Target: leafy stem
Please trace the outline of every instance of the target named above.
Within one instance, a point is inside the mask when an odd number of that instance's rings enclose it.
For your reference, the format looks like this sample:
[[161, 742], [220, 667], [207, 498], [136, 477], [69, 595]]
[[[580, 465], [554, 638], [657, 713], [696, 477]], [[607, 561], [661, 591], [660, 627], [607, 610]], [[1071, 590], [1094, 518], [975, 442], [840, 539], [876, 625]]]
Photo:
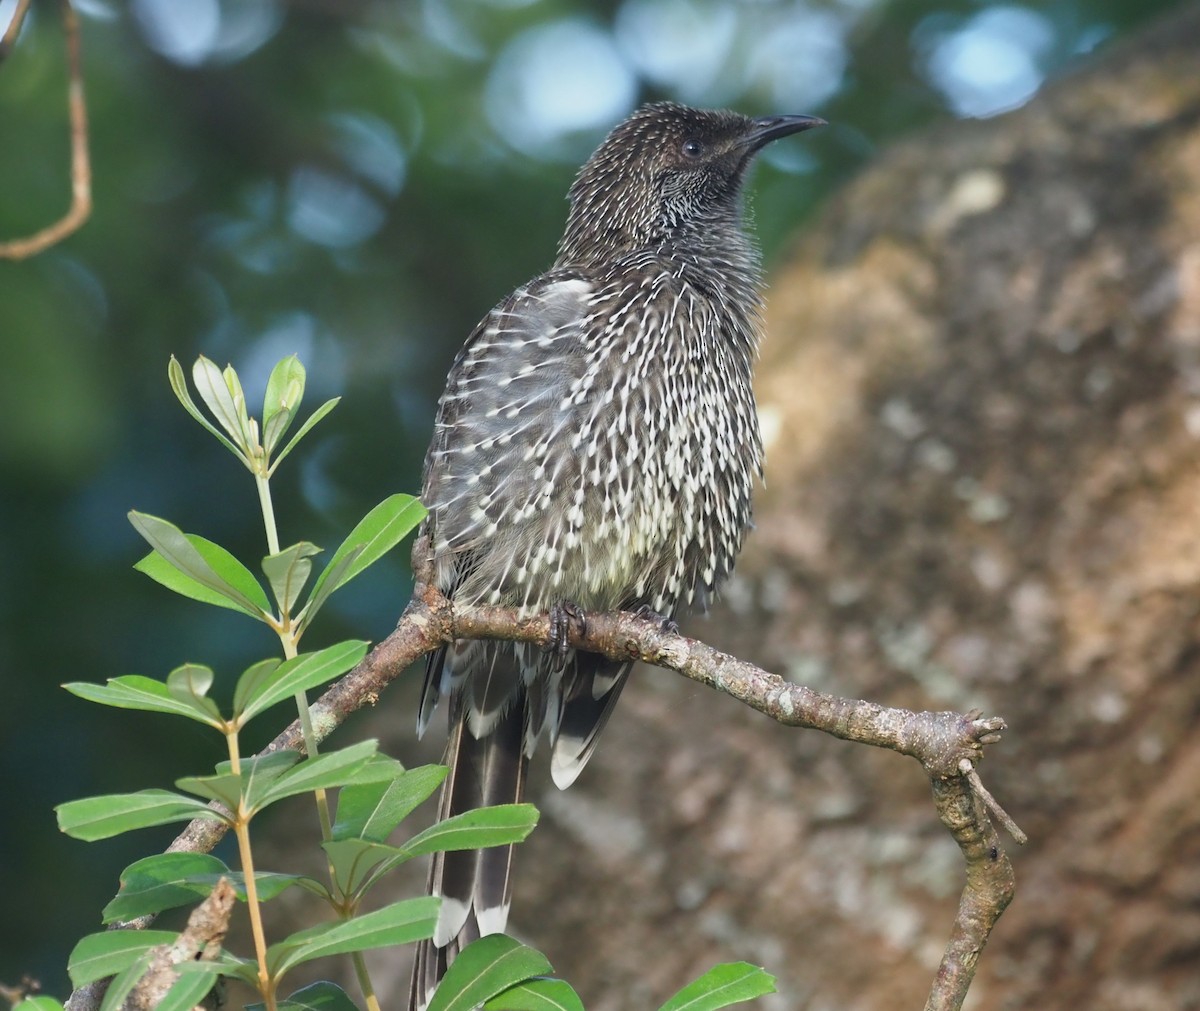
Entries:
[[[244, 791], [239, 791], [239, 797], [233, 823], [245, 885], [247, 907], [258, 969], [257, 974], [260, 993], [263, 997], [267, 1011], [276, 1011], [275, 986], [267, 965], [267, 946], [255, 876], [252, 849], [249, 836], [249, 823], [253, 813], [247, 806]], [[231, 772], [237, 777], [242, 773], [237, 731], [232, 728], [226, 732]]]

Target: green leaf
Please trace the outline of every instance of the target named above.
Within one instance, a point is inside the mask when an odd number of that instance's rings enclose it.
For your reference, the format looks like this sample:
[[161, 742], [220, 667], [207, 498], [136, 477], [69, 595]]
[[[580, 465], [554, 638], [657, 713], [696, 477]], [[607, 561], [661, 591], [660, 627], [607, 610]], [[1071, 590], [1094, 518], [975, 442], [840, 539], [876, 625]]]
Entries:
[[410, 856], [402, 850], [380, 843], [357, 839], [325, 841], [322, 846], [326, 851], [333, 873], [336, 884], [344, 894], [360, 898], [376, 876], [373, 872], [386, 863], [389, 867], [406, 861]]
[[294, 418], [294, 412], [286, 407], [282, 407], [272, 415], [269, 421], [263, 423], [262, 443], [265, 453], [269, 455], [290, 426]]
[[431, 937], [437, 921], [439, 900], [430, 896], [398, 902], [376, 911], [347, 920], [322, 924], [294, 934], [269, 948], [267, 954], [268, 966], [273, 974], [280, 975], [297, 965], [324, 956], [393, 946]]
[[186, 381], [182, 367], [176, 358], [172, 355], [169, 362], [168, 371], [170, 385], [182, 405], [190, 415], [240, 459], [244, 459], [244, 454], [223, 434], [205, 418], [192, 399], [187, 387]]
[[259, 691], [261, 686], [268, 682], [271, 675], [280, 665], [282, 661], [277, 658], [269, 658], [258, 662], [246, 669], [240, 677], [234, 692], [233, 707], [234, 718], [238, 718], [242, 713], [245, 706], [255, 695]]
[[175, 970], [180, 974], [168, 991], [155, 1006], [155, 1011], [190, 1011], [197, 1006], [215, 985], [217, 969], [208, 962], [181, 962]]
[[[320, 981], [296, 991], [276, 1004], [277, 1011], [358, 1011], [357, 1007], [343, 989], [330, 981]], [[265, 1005], [261, 1003], [246, 1005], [245, 1011], [264, 1011]]]
[[403, 844], [403, 849], [410, 855], [419, 855], [433, 852], [481, 848], [523, 841], [539, 821], [537, 808], [530, 804], [506, 804], [477, 809], [440, 821]]
[[268, 477], [272, 475], [282, 461], [295, 447], [306, 434], [336, 406], [341, 397], [328, 400], [318, 408], [304, 423], [284, 449], [280, 452], [271, 465], [268, 473]]
[[306, 379], [306, 370], [296, 354], [292, 354], [282, 359], [274, 366], [267, 383], [264, 399], [262, 418], [263, 426], [263, 446], [268, 455], [286, 432], [302, 401]]
[[119, 708], [166, 713], [183, 716], [219, 729], [224, 725], [219, 715], [215, 716], [174, 696], [163, 682], [138, 675], [126, 675], [111, 679], [104, 685], [77, 682], [64, 685], [65, 689], [77, 696], [94, 702]]
[[[238, 608], [257, 618], [270, 610], [265, 595], [248, 570], [223, 549], [204, 552], [176, 526], [163, 519], [132, 510], [128, 515], [131, 523], [162, 559], [180, 573], [209, 591], [227, 599]], [[143, 571], [186, 596], [196, 597], [184, 589], [182, 581], [176, 580], [177, 585], [170, 585], [157, 576], [160, 566], [151, 565], [148, 572], [142, 561], [137, 566]], [[257, 594], [251, 589], [250, 584], [257, 589]]]
[[158, 945], [173, 942], [178, 936], [178, 932], [155, 930], [115, 930], [87, 935], [78, 942], [69, 957], [68, 970], [72, 983], [76, 987], [119, 973], [133, 964], [147, 950]]
[[[260, 901], [269, 901], [293, 886], [299, 886], [321, 897], [327, 897], [329, 893], [327, 888], [314, 879], [301, 875], [276, 872], [256, 871], [255, 876], [257, 896]], [[239, 900], [246, 901], [245, 877], [242, 872], [229, 871], [221, 874], [201, 874], [188, 879], [188, 883], [193, 885], [205, 895], [209, 894], [220, 878], [224, 877], [232, 885]]]
[[361, 544], [355, 546], [341, 558], [326, 565], [320, 576], [312, 594], [297, 616], [297, 624], [302, 631], [309, 625], [331, 594], [343, 581], [344, 574], [352, 568], [366, 546]]
[[776, 991], [775, 978], [760, 968], [744, 962], [720, 964], [681, 990], [662, 1006], [658, 1011], [710, 1011], [750, 1000]]
[[247, 787], [246, 804], [255, 811], [286, 797], [319, 789], [328, 789], [353, 781], [354, 775], [365, 767], [376, 752], [377, 744], [376, 740], [366, 740], [339, 750], [307, 758], [272, 781], [252, 783]]
[[187, 777], [177, 780], [175, 785], [182, 790], [219, 801], [233, 811], [241, 800], [252, 810], [255, 806], [251, 798], [279, 779], [291, 768], [301, 762], [302, 756], [297, 752], [287, 749], [267, 754], [254, 756], [242, 760], [239, 774], [233, 773], [231, 762], [220, 762], [214, 775], [199, 777]]
[[222, 861], [208, 853], [159, 853], [137, 861], [125, 868], [120, 875], [120, 891], [105, 907], [102, 914], [103, 922], [108, 923], [128, 920], [191, 904], [211, 890], [211, 886], [199, 885], [190, 880], [198, 875], [213, 875], [213, 882], [220, 876], [227, 876], [231, 873]]
[[261, 676], [251, 691], [246, 692], [245, 705], [238, 717], [240, 726], [272, 705], [331, 680], [355, 666], [366, 653], [368, 642], [349, 640], [313, 653], [302, 654], [281, 664], [272, 671]]
[[59, 1001], [52, 997], [40, 995], [26, 998], [15, 1006], [14, 1011], [64, 1011], [63, 1005]]
[[239, 455], [244, 455], [244, 438], [243, 429], [239, 422], [239, 414], [245, 414], [244, 397], [240, 412], [238, 404], [227, 380], [228, 368], [224, 375], [217, 365], [202, 355], [197, 360], [193, 366], [192, 375], [193, 383], [202, 400], [219, 424], [242, 451]]
[[174, 669], [169, 675], [166, 683], [170, 694], [184, 702], [206, 697], [214, 679], [213, 670], [207, 666], [191, 664], [185, 664]]
[[242, 775], [227, 772], [197, 777], [184, 777], [175, 781], [175, 786], [179, 789], [194, 795], [219, 802], [231, 812], [236, 811], [242, 795], [243, 783]]
[[537, 977], [518, 984], [505, 990], [484, 1004], [483, 1011], [584, 1011], [583, 1003], [572, 987], [563, 980], [543, 977]]
[[[122, 872], [120, 892], [105, 908], [102, 915], [105, 923], [125, 921], [141, 916], [155, 914], [167, 909], [193, 904], [209, 895], [219, 880], [223, 878], [230, 882], [240, 900], [246, 901], [244, 874], [230, 870], [221, 860], [208, 854], [180, 853], [162, 853], [137, 861]], [[317, 884], [317, 894], [328, 894], [320, 884], [302, 876], [260, 871], [254, 875], [259, 901], [269, 901], [295, 885]]]
[[510, 987], [536, 976], [545, 976], [552, 969], [544, 955], [502, 934], [492, 934], [474, 941], [458, 955], [433, 995], [426, 1011], [470, 1011]]
[[262, 568], [270, 583], [281, 614], [291, 614], [295, 604], [308, 580], [312, 568], [311, 557], [321, 552], [320, 548], [308, 542], [300, 542], [262, 560]]
[[134, 568], [175, 592], [194, 600], [239, 611], [261, 620], [270, 612], [270, 605], [261, 586], [250, 571], [228, 551], [219, 545], [195, 534], [185, 534], [187, 541], [220, 577], [254, 605], [250, 608], [181, 571], [159, 553], [151, 552], [135, 564]]
[[229, 822], [226, 818], [200, 801], [167, 790], [151, 789], [133, 793], [109, 795], [81, 799], [60, 804], [55, 808], [60, 830], [75, 838], [90, 841], [106, 838], [131, 830], [179, 821], [188, 821], [197, 817]]
[[[375, 506], [354, 528], [334, 553], [328, 565], [319, 578], [313, 593], [313, 599], [322, 599], [354, 578], [392, 548], [418, 525], [426, 515], [425, 507], [414, 497], [406, 494], [394, 494]], [[361, 549], [353, 563], [339, 572], [334, 571], [339, 561], [361, 545]], [[328, 581], [329, 585], [327, 591], [324, 584]]]
[[139, 981], [149, 969], [153, 959], [152, 953], [148, 950], [140, 953], [131, 964], [127, 966], [111, 980], [104, 994], [99, 1011], [124, 1011], [129, 996]]
[[208, 721], [213, 725], [222, 725], [224, 721], [216, 704], [206, 696], [214, 680], [213, 670], [205, 665], [185, 664], [173, 670], [168, 676], [166, 684], [169, 693], [179, 701], [193, 709], [197, 713], [208, 717]]
[[391, 780], [346, 787], [338, 795], [335, 823], [332, 828], [332, 839], [337, 840], [359, 838], [382, 843], [407, 815], [430, 796], [446, 778], [448, 768], [438, 765], [428, 765], [401, 772]]

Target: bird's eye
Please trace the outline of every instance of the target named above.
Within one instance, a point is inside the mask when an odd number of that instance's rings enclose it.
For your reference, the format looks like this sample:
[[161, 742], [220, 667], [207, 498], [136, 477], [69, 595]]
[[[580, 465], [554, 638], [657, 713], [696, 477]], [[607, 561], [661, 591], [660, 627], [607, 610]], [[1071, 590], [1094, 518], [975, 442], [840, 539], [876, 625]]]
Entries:
[[697, 159], [705, 152], [704, 144], [700, 141], [694, 138], [688, 138], [681, 144], [681, 151], [684, 156], [689, 159]]

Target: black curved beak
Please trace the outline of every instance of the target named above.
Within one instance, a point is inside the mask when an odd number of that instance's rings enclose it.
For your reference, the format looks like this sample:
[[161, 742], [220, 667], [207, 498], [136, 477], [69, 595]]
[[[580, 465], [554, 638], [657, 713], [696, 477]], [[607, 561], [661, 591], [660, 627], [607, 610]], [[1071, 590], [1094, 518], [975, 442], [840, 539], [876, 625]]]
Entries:
[[760, 149], [768, 143], [779, 138], [828, 124], [819, 117], [803, 115], [782, 115], [757, 118], [753, 122], [753, 129], [745, 136], [745, 143], [748, 150], [754, 152]]

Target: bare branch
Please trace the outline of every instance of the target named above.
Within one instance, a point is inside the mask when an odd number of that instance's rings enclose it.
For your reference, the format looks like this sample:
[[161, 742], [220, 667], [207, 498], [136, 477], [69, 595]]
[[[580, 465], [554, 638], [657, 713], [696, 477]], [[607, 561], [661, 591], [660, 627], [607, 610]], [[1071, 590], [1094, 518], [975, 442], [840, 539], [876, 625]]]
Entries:
[[[820, 730], [840, 738], [896, 751], [918, 760], [932, 781], [937, 812], [967, 859], [967, 879], [953, 930], [925, 1011], [950, 1011], [960, 1008], [974, 974], [975, 964], [993, 926], [1013, 895], [1013, 871], [987, 815], [984, 790], [974, 769], [986, 745], [997, 742], [1006, 724], [999, 717], [983, 718], [979, 713], [915, 712], [831, 696], [789, 682], [698, 641], [663, 628], [661, 622], [619, 612], [586, 614], [569, 629], [569, 645], [617, 659], [642, 661], [671, 670], [730, 695], [782, 724]], [[322, 741], [356, 709], [376, 703], [386, 686], [422, 655], [458, 638], [499, 639], [547, 645], [551, 623], [547, 614], [524, 617], [511, 608], [458, 606], [429, 584], [420, 582], [395, 631], [309, 708], [317, 738]], [[169, 846], [170, 851], [208, 852], [224, 834], [224, 823], [197, 819]], [[299, 726], [295, 721], [264, 750], [303, 749]], [[72, 1011], [89, 1011], [94, 1005], [72, 999]], [[120, 926], [142, 928], [151, 921], [147, 919]]]
[[1015, 878], [1012, 867], [984, 810], [984, 806], [965, 777], [933, 780], [933, 795], [939, 816], [956, 841], [966, 861], [967, 882], [961, 895], [956, 918], [924, 1011], [959, 1011], [975, 974], [979, 957], [996, 922], [1014, 896]]
[[[91, 171], [88, 141], [88, 129], [82, 69], [81, 47], [78, 17], [68, 0], [60, 0], [60, 7], [67, 47], [68, 71], [68, 107], [70, 124], [72, 201], [67, 213], [58, 221], [28, 237], [0, 242], [0, 258], [23, 259], [39, 253], [80, 228], [90, 216], [92, 208]], [[28, 5], [26, 0], [23, 5], [19, 5], [13, 21], [0, 44], [0, 60], [7, 53]]]

